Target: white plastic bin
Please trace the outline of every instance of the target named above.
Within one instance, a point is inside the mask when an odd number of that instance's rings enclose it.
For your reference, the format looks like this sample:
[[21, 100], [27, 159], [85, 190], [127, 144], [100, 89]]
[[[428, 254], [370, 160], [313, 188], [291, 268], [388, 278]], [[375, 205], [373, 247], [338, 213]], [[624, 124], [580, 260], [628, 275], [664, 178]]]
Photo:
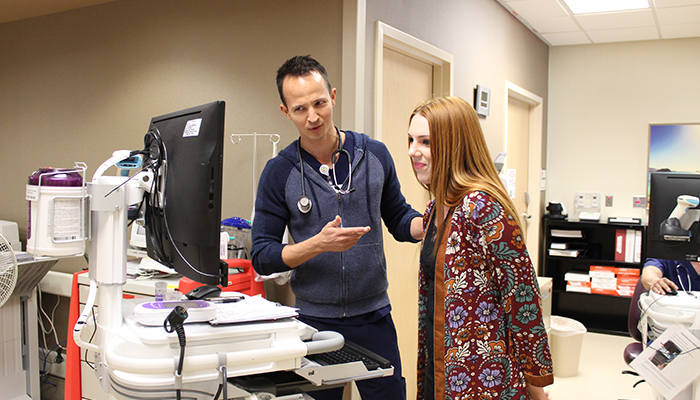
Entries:
[[550, 347], [552, 355], [553, 365], [553, 372], [556, 377], [572, 377], [578, 374], [579, 363], [583, 338], [583, 334], [587, 332], [586, 327], [580, 322], [569, 318], [558, 316], [551, 316], [550, 327]]

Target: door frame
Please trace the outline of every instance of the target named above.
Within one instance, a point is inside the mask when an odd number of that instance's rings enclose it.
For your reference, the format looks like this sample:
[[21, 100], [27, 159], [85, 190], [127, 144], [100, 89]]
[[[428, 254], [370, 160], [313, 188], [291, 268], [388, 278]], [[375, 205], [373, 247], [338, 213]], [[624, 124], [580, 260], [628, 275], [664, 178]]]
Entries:
[[433, 81], [434, 95], [449, 96], [453, 94], [454, 59], [453, 55], [382, 22], [377, 20], [376, 31], [376, 45], [374, 86], [375, 90], [374, 109], [374, 129], [375, 139], [382, 141], [382, 121], [383, 79], [383, 67], [384, 49], [387, 48], [433, 65]]
[[365, 98], [364, 94], [365, 74], [365, 38], [366, 16], [366, 0], [343, 0], [342, 56], [342, 73], [341, 77], [342, 89], [341, 93], [342, 99], [341, 104], [341, 127], [359, 132], [365, 132], [364, 121], [364, 111]]
[[[540, 231], [542, 212], [542, 203], [544, 187], [542, 183], [542, 166], [543, 120], [543, 98], [506, 80], [505, 85], [505, 94], [507, 101], [511, 98], [530, 104], [529, 118], [528, 191], [530, 198], [526, 211], [530, 216], [526, 238], [526, 246], [529, 250], [529, 254], [534, 267], [539, 274], [540, 268], [539, 255]], [[505, 142], [507, 145], [508, 123], [508, 107], [506, 107], [505, 116]]]

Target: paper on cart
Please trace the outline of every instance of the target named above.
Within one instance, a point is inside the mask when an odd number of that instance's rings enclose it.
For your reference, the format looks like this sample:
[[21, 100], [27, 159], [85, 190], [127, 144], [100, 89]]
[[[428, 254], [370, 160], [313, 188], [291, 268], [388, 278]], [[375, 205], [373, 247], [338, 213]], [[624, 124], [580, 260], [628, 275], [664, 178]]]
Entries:
[[686, 327], [676, 324], [667, 329], [660, 337], [655, 340], [638, 356], [630, 364], [649, 384], [666, 398], [670, 399], [674, 397], [700, 376], [700, 340], [693, 335]]

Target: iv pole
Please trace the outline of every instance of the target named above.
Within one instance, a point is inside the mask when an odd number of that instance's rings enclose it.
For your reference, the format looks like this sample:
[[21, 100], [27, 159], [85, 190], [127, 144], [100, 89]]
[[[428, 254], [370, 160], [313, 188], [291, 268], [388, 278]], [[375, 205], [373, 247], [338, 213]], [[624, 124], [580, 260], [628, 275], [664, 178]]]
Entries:
[[259, 134], [255, 132], [251, 134], [232, 134], [230, 138], [233, 144], [239, 144], [243, 137], [254, 137], [253, 164], [253, 204], [255, 204], [256, 195], [257, 189], [257, 141], [258, 136], [267, 136], [272, 144], [272, 157], [275, 157], [277, 154], [277, 144], [280, 140], [280, 135], [276, 134]]
[[[255, 213], [255, 205], [257, 190], [257, 140], [258, 136], [267, 136], [272, 144], [273, 151], [271, 159], [273, 158], [278, 154], [277, 145], [280, 139], [280, 135], [276, 134], [259, 134], [255, 132], [251, 134], [231, 134], [231, 141], [235, 144], [240, 144], [242, 137], [248, 137], [252, 136], [254, 139], [253, 162], [253, 207], [250, 219], [253, 222]], [[261, 281], [273, 279], [278, 285], [282, 285], [288, 281], [291, 274], [290, 270], [289, 272], [277, 273], [266, 276], [261, 276], [256, 273], [256, 280], [260, 279]], [[287, 226], [281, 242], [285, 244], [289, 243], [289, 232]]]

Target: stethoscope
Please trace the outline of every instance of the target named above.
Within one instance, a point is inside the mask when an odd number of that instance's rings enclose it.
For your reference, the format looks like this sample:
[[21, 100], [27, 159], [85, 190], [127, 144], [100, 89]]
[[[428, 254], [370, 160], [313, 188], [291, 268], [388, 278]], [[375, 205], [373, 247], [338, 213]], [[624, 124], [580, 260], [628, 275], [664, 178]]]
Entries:
[[[336, 128], [338, 136], [338, 143], [339, 141], [338, 149], [334, 150], [331, 157], [333, 174], [333, 184], [331, 185], [336, 192], [340, 194], [347, 194], [353, 191], [355, 189], [351, 189], [352, 171], [351, 159], [349, 152], [342, 147], [342, 142], [340, 134]], [[306, 195], [304, 173], [304, 161], [301, 153], [300, 138], [297, 142], [297, 150], [301, 168], [301, 173], [302, 195], [297, 204], [299, 211], [305, 214], [311, 210], [312, 206], [312, 202]], [[335, 164], [336, 164], [336, 157], [341, 154], [345, 154], [348, 160], [348, 176], [347, 180], [348, 184], [347, 189], [343, 189], [344, 182], [339, 185], [337, 180]]]
[[[680, 284], [682, 291], [689, 292], [692, 286], [692, 283], [690, 275], [686, 267], [682, 265], [678, 264], [676, 267], [676, 272], [679, 284]], [[679, 271], [680, 268], [684, 268], [686, 277], [687, 278], [688, 288], [686, 289], [680, 276]]]

